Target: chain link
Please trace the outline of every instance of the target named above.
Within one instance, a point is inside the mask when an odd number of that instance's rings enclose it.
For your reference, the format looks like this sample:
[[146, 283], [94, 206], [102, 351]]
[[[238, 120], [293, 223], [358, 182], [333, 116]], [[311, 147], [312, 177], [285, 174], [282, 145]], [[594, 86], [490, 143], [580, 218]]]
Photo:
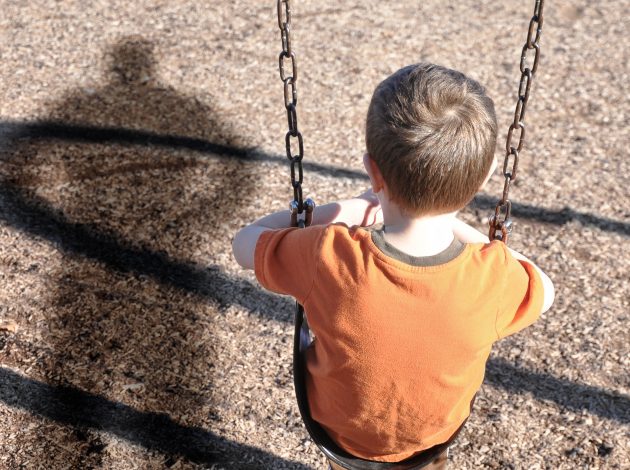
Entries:
[[[525, 141], [525, 126], [524, 122], [532, 81], [537, 70], [540, 56], [540, 41], [543, 23], [543, 14], [544, 0], [535, 0], [534, 13], [529, 23], [526, 42], [523, 47], [519, 67], [521, 74], [518, 91], [518, 97], [513, 120], [509, 127], [506, 140], [506, 150], [503, 167], [504, 185], [502, 196], [495, 208], [494, 214], [489, 221], [490, 226], [489, 235], [490, 240], [497, 239], [507, 243], [509, 235], [512, 229], [511, 212], [512, 204], [508, 197], [511, 183], [516, 179], [520, 153]], [[514, 131], [518, 129], [519, 131], [515, 136]], [[518, 143], [514, 144], [515, 139], [518, 138]]]
[[[292, 39], [291, 35], [292, 19], [291, 0], [277, 0], [278, 25], [281, 31], [282, 51], [279, 55], [279, 69], [280, 77], [284, 87], [284, 103], [287, 114], [288, 131], [285, 136], [286, 155], [290, 163], [291, 184], [294, 194], [294, 200], [290, 203], [291, 221], [292, 226], [307, 226], [311, 223], [314, 204], [312, 200], [308, 199], [304, 202], [302, 189], [303, 177], [303, 169], [302, 162], [304, 155], [304, 146], [303, 137], [298, 127], [297, 109], [298, 95], [297, 89], [298, 69], [297, 57], [292, 47]], [[297, 217], [304, 212], [304, 218]]]

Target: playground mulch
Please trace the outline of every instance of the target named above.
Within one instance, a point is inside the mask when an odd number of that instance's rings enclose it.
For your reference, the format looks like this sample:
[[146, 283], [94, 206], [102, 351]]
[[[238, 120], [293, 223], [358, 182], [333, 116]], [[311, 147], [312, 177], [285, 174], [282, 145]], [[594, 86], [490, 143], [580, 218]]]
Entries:
[[[0, 0], [0, 281], [0, 469], [324, 469], [324, 460], [301, 425], [293, 395], [291, 365], [293, 301], [261, 290], [251, 273], [242, 272], [230, 255], [231, 240], [237, 228], [271, 210], [285, 208], [291, 196], [284, 146], [286, 119], [277, 64], [280, 45], [274, 1], [170, 1], [16, 2]], [[624, 1], [557, 1], [546, 6], [541, 60], [527, 114], [527, 139], [512, 194], [516, 227], [509, 244], [545, 268], [556, 285], [556, 305], [532, 327], [496, 345], [472, 417], [450, 452], [453, 469], [630, 469], [630, 339], [628, 332], [630, 294], [628, 242], [630, 235], [628, 56], [630, 41]], [[299, 123], [306, 144], [305, 192], [319, 202], [355, 196], [367, 185], [361, 168], [364, 117], [373, 87], [388, 74], [409, 62], [430, 61], [459, 69], [482, 82], [495, 100], [503, 140], [515, 106], [519, 58], [534, 4], [529, 2], [404, 2], [308, 0], [294, 3], [294, 45], [299, 61]], [[461, 215], [483, 231], [503, 183], [498, 175]]]

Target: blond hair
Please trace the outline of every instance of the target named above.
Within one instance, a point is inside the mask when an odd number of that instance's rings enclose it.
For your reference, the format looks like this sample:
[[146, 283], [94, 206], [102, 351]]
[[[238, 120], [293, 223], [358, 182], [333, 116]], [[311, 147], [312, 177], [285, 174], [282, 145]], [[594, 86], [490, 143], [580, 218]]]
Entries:
[[379, 84], [375, 90], [368, 110], [366, 126], [366, 144], [368, 153], [381, 171], [391, 197], [405, 211], [415, 216], [450, 212], [461, 209], [470, 201], [483, 183], [492, 165], [496, 140], [497, 127], [493, 101], [486, 95], [483, 87], [477, 82], [456, 71], [432, 64], [421, 63], [402, 68]]

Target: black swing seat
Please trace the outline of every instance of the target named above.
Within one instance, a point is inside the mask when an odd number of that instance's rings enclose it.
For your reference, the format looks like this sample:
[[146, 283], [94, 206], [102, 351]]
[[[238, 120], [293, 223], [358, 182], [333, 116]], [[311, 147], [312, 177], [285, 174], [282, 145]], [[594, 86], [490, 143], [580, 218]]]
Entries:
[[373, 461], [360, 458], [350, 454], [339, 447], [329, 436], [319, 423], [312, 419], [308, 403], [305, 378], [306, 362], [306, 350], [310, 343], [310, 333], [307, 323], [304, 319], [304, 310], [300, 304], [296, 303], [293, 368], [295, 392], [301, 417], [309, 435], [320, 450], [330, 461], [348, 470], [411, 470], [420, 469], [430, 464], [443, 452], [449, 447], [464, 426], [465, 421], [447, 441], [430, 448], [405, 460], [394, 463]]

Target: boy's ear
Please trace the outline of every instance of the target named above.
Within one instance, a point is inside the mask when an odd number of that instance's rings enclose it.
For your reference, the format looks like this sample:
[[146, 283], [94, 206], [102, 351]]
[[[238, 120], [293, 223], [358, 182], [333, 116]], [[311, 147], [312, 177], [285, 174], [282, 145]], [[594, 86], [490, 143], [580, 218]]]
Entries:
[[495, 157], [492, 164], [490, 169], [484, 181], [479, 189], [480, 190], [484, 188], [494, 173], [498, 165], [496, 157]]
[[366, 152], [363, 157], [363, 161], [364, 165], [370, 179], [374, 193], [378, 193], [380, 191], [385, 188], [385, 183], [381, 172], [374, 160], [369, 156]]

